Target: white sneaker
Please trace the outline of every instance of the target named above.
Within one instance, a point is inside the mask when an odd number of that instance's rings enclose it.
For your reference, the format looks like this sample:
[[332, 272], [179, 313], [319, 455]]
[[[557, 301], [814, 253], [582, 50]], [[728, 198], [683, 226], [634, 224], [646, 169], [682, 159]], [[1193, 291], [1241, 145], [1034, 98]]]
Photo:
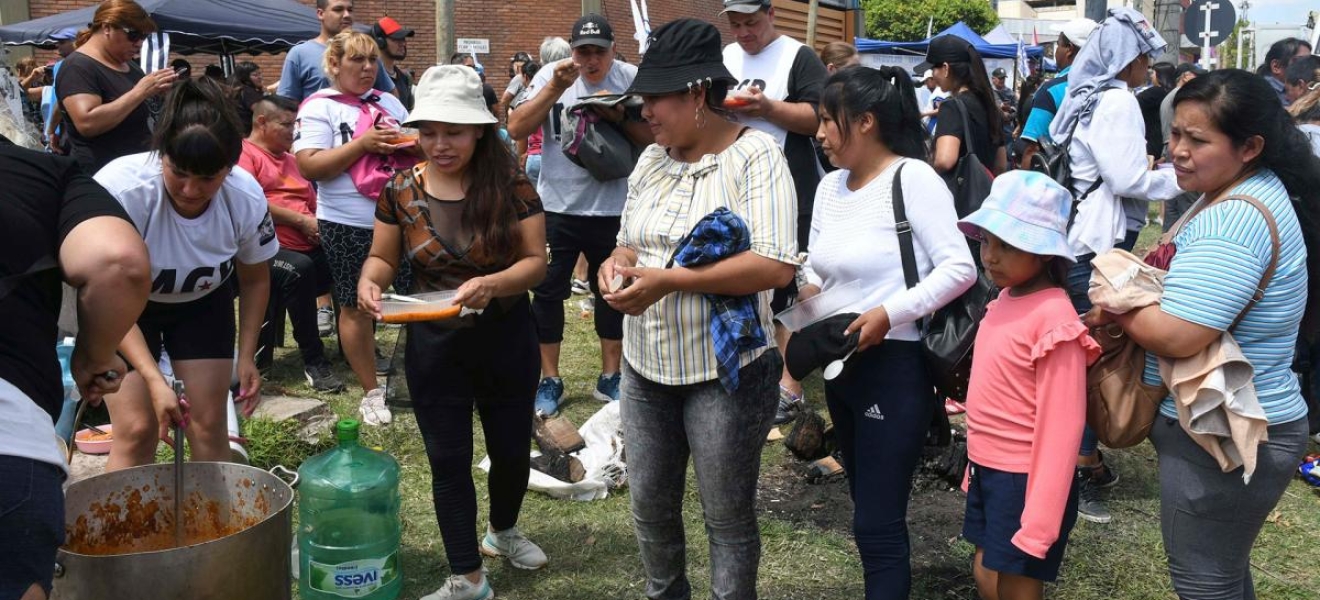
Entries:
[[483, 572], [480, 577], [479, 583], [474, 584], [462, 575], [454, 575], [448, 578], [442, 587], [433, 593], [423, 596], [420, 600], [494, 600], [495, 596]]
[[359, 409], [364, 423], [375, 426], [388, 425], [392, 420], [392, 415], [385, 403], [385, 388], [376, 388], [368, 393], [362, 400]]
[[334, 323], [335, 317], [333, 308], [327, 306], [317, 309], [317, 319], [318, 333], [320, 337], [327, 337], [334, 333]]
[[481, 554], [492, 557], [506, 557], [515, 568], [531, 570], [541, 569], [549, 561], [543, 551], [535, 544], [531, 542], [515, 527], [499, 532], [494, 531], [488, 526], [488, 530], [480, 546]]

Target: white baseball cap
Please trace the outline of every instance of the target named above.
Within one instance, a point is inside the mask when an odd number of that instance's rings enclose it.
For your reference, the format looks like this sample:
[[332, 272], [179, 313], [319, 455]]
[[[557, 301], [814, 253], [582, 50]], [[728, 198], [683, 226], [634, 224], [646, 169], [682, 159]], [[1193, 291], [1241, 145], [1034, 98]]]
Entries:
[[1095, 21], [1085, 18], [1078, 18], [1050, 27], [1054, 32], [1061, 34], [1065, 37], [1073, 44], [1079, 47], [1084, 46], [1089, 37], [1099, 26]]
[[412, 126], [421, 121], [479, 125], [498, 122], [486, 106], [480, 77], [474, 69], [461, 65], [441, 65], [428, 68], [414, 90], [415, 107], [403, 125]]

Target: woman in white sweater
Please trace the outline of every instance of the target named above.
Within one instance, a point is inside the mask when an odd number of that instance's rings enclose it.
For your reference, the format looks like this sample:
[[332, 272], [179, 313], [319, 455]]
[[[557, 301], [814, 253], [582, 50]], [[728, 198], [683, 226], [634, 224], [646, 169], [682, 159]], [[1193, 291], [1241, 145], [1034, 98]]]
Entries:
[[[905, 517], [911, 480], [937, 402], [921, 356], [917, 321], [958, 297], [974, 283], [976, 272], [967, 243], [958, 230], [952, 196], [938, 174], [925, 161], [925, 138], [911, 82], [904, 69], [855, 67], [842, 70], [829, 79], [822, 93], [818, 139], [831, 162], [840, 169], [826, 176], [818, 188], [810, 232], [811, 254], [802, 298], [860, 279], [863, 299], [839, 312], [860, 314], [844, 333], [859, 332], [857, 350], [838, 377], [826, 383], [826, 398], [854, 500], [854, 532], [865, 571], [866, 598], [907, 598], [911, 578]], [[893, 208], [894, 177], [898, 177], [911, 229], [920, 282], [909, 290], [903, 272]]]

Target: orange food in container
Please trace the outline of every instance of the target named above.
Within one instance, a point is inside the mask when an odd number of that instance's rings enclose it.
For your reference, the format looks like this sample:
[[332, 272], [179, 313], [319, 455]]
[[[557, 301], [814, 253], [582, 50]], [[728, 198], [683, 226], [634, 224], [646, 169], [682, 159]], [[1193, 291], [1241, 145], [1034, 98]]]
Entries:
[[452, 291], [430, 292], [407, 296], [423, 302], [411, 302], [386, 299], [381, 301], [381, 308], [382, 320], [387, 323], [401, 323], [435, 321], [459, 317], [463, 308], [452, 301], [457, 291]]

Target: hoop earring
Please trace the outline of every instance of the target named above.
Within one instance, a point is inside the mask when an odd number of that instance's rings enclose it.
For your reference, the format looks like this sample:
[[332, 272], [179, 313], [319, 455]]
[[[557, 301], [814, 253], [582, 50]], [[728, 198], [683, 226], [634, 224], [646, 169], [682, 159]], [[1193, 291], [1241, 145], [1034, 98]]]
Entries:
[[704, 105], [699, 105], [696, 111], [695, 118], [697, 125], [698, 129], [704, 128], [706, 124], [706, 115]]

